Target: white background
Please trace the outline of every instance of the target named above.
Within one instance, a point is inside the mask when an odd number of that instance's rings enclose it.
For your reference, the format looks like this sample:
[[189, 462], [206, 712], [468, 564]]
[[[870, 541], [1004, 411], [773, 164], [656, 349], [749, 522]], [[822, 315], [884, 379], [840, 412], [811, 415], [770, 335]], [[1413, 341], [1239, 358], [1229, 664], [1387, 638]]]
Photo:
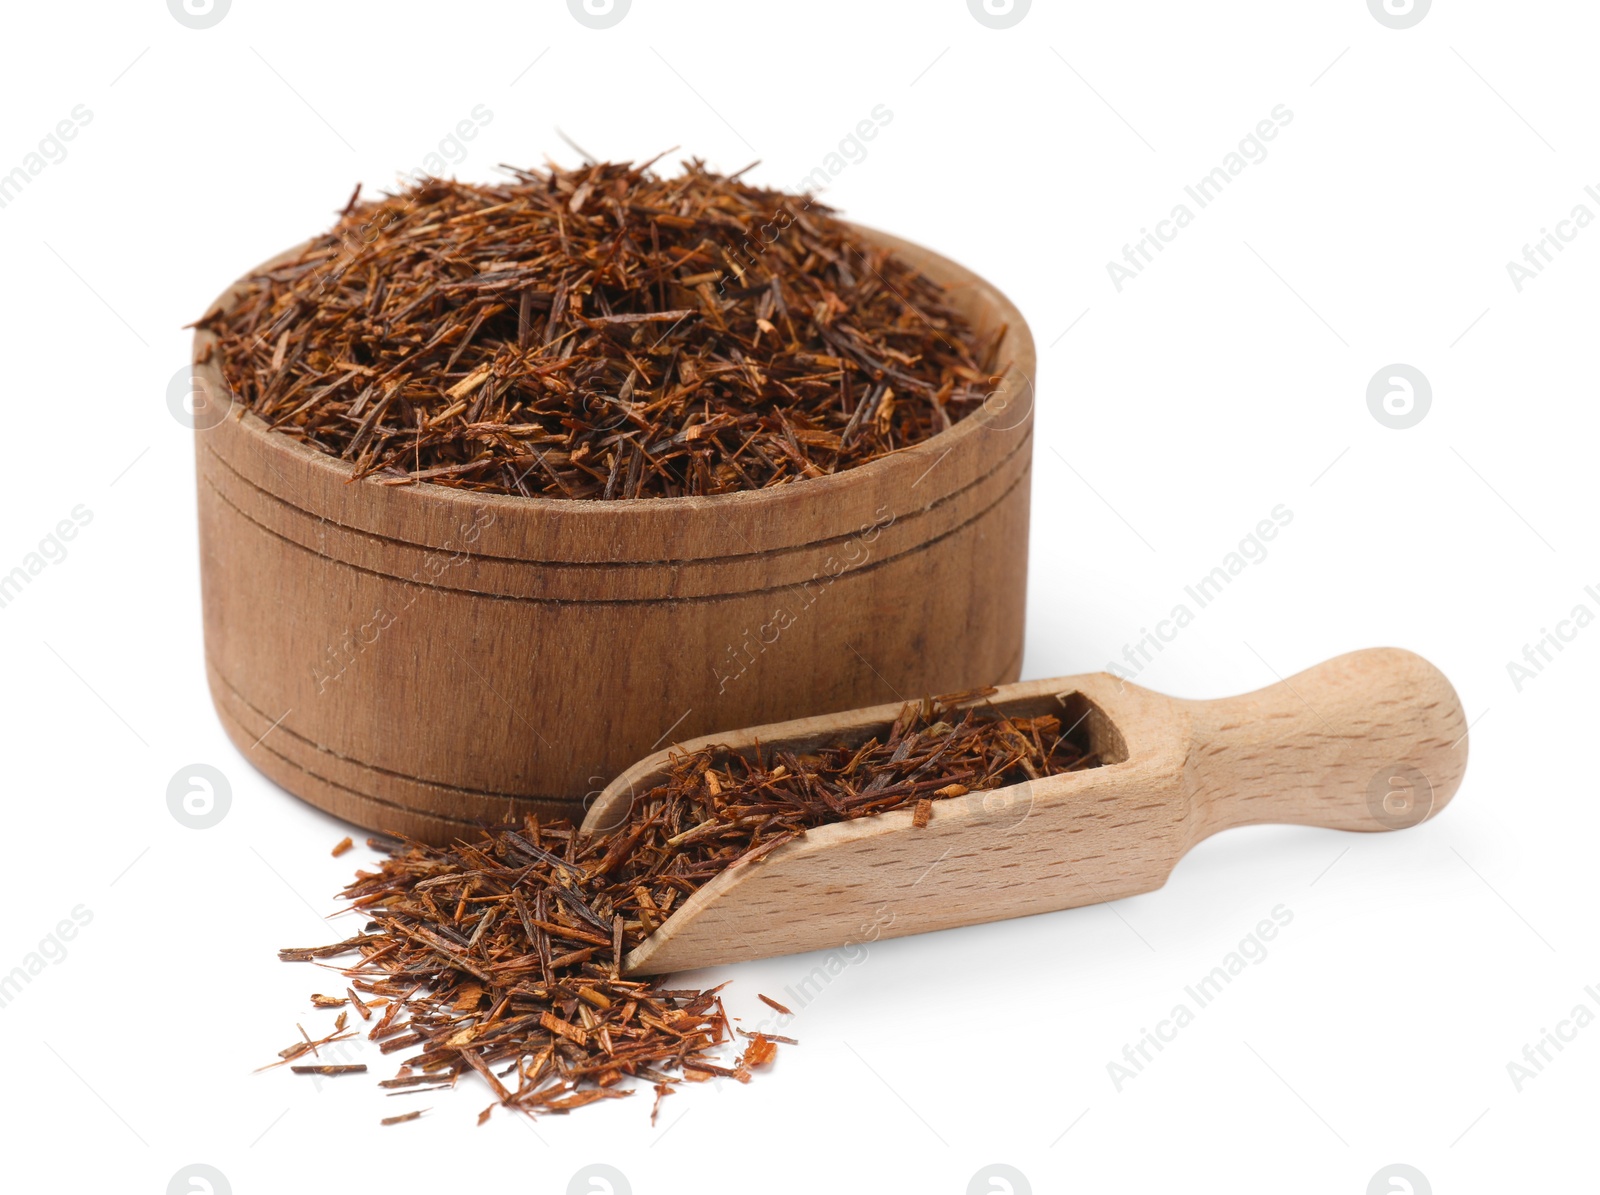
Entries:
[[[93, 520], [0, 616], [7, 786], [0, 973], [20, 963], [78, 905], [93, 919], [0, 1015], [6, 1071], [4, 1188], [161, 1193], [187, 1163], [216, 1166], [235, 1192], [466, 1189], [559, 1193], [587, 1163], [616, 1165], [637, 1194], [698, 1189], [965, 1192], [982, 1165], [1016, 1166], [1032, 1189], [1361, 1192], [1386, 1163], [1416, 1166], [1439, 1192], [1571, 1189], [1592, 1172], [1600, 1027], [1588, 1027], [1519, 1093], [1506, 1066], [1600, 985], [1593, 925], [1597, 628], [1587, 628], [1519, 692], [1506, 666], [1600, 585], [1593, 527], [1597, 227], [1585, 230], [1519, 294], [1505, 267], [1600, 184], [1592, 133], [1595, 6], [1443, 1], [1414, 29], [1390, 30], [1360, 1], [1037, 5], [1015, 28], [987, 29], [957, 0], [866, 4], [640, 0], [614, 29], [587, 29], [558, 1], [456, 5], [239, 0], [213, 29], [186, 29], [160, 1], [8, 5], [0, 96], [0, 174], [82, 103], [93, 119], [0, 213], [0, 313], [8, 370], [1, 573], [17, 565], [79, 504]], [[1230, 695], [1354, 647], [1398, 643], [1428, 655], [1454, 679], [1474, 726], [1467, 782], [1444, 815], [1410, 832], [1365, 837], [1303, 827], [1238, 830], [1200, 845], [1161, 891], [1105, 906], [880, 944], [799, 1013], [775, 1071], [753, 1083], [685, 1087], [650, 1127], [647, 1095], [529, 1124], [503, 1112], [474, 1128], [487, 1094], [470, 1078], [452, 1098], [383, 1098], [372, 1082], [250, 1073], [306, 1028], [332, 1021], [305, 1001], [330, 980], [273, 952], [343, 936], [332, 896], [367, 853], [327, 857], [346, 829], [260, 778], [225, 739], [210, 709], [202, 667], [190, 434], [167, 411], [166, 386], [189, 352], [185, 325], [236, 275], [329, 224], [356, 180], [388, 186], [481, 103], [494, 117], [453, 170], [486, 180], [499, 162], [576, 161], [555, 127], [598, 156], [642, 158], [673, 146], [776, 187], [792, 186], [880, 103], [894, 119], [825, 194], [852, 217], [935, 247], [1006, 289], [1028, 317], [1040, 347], [1026, 678], [1101, 670], [1281, 502], [1294, 522], [1138, 679], [1184, 697]], [[1294, 914], [1269, 951], [1119, 1093], [1106, 1068], [1278, 904]], [[1240, 177], [1119, 294], [1105, 267], [1281, 103], [1294, 119]], [[683, 976], [684, 984], [730, 981], [728, 1006], [750, 1023], [819, 961], [802, 956]], [[192, 831], [167, 813], [168, 779], [196, 761], [223, 769], [234, 804], [215, 829]], [[1381, 426], [1365, 402], [1373, 373], [1401, 361], [1432, 381], [1432, 409], [1409, 431]], [[379, 1129], [378, 1117], [431, 1101], [423, 1121]]]

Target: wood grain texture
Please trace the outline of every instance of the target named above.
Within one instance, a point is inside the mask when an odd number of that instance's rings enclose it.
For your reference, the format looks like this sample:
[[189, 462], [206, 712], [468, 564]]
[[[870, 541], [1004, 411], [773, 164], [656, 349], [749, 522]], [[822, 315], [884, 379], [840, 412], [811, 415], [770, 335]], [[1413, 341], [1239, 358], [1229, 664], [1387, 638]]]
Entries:
[[[241, 407], [196, 435], [202, 582], [208, 680], [222, 724], [248, 759], [291, 792], [362, 826], [436, 842], [530, 812], [578, 817], [583, 799], [660, 743], [724, 727], [852, 708], [902, 692], [946, 691], [1016, 678], [1022, 655], [1035, 350], [1023, 318], [1004, 297], [965, 268], [888, 235], [861, 229], [949, 288], [952, 302], [982, 331], [1004, 326], [1007, 377], [981, 411], [927, 442], [839, 475], [734, 495], [608, 502], [560, 501], [352, 481], [348, 464], [272, 431]], [[206, 404], [233, 407], [214, 362], [196, 366]], [[194, 343], [198, 362], [214, 342], [203, 330]]]
[[[1364, 832], [1406, 828], [1438, 813], [1460, 787], [1467, 760], [1467, 725], [1450, 682], [1425, 659], [1403, 650], [1382, 647], [1341, 656], [1255, 693], [1213, 702], [1167, 698], [1103, 673], [1005, 685], [991, 702], [1022, 717], [1053, 711], [1070, 724], [1082, 716], [1091, 745], [1108, 760], [1104, 767], [934, 803], [930, 824], [914, 829], [911, 809], [820, 827], [753, 864], [731, 869], [698, 891], [626, 960], [630, 972], [650, 974], [831, 947], [1114, 900], [1159, 888], [1190, 847], [1221, 829], [1258, 822], [1288, 822]], [[887, 729], [901, 708], [896, 704], [701, 738], [679, 750], [722, 744], [734, 750], [864, 740]], [[634, 792], [646, 791], [664, 773], [668, 752], [635, 764], [600, 795], [584, 824], [592, 832], [623, 823]]]

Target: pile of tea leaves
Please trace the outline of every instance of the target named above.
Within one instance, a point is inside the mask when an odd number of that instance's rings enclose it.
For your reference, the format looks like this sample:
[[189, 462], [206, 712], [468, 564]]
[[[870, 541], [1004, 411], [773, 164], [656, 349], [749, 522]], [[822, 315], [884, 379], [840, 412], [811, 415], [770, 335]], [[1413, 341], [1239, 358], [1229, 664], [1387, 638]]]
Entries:
[[694, 160], [671, 178], [652, 173], [653, 163], [596, 163], [575, 169], [511, 170], [511, 181], [492, 186], [429, 178], [369, 202], [356, 191], [334, 227], [288, 259], [245, 280], [235, 303], [198, 321], [217, 336], [212, 351], [233, 397], [279, 432], [353, 463], [356, 476], [531, 496], [605, 500], [718, 494], [767, 487], [840, 472], [925, 440], [978, 409], [993, 389], [1001, 328], [982, 338], [950, 307], [942, 287], [852, 230], [815, 199], [754, 187]]
[[[450, 1086], [472, 1070], [495, 1095], [479, 1122], [500, 1105], [529, 1114], [560, 1112], [635, 1092], [638, 1079], [653, 1083], [657, 1104], [681, 1082], [725, 1077], [745, 1081], [791, 1039], [735, 1029], [716, 990], [685, 990], [623, 975], [624, 959], [692, 894], [725, 871], [752, 865], [817, 826], [911, 807], [914, 828], [926, 825], [938, 801], [1098, 765], [1053, 715], [1013, 719], [979, 704], [987, 689], [908, 704], [884, 736], [801, 755], [783, 751], [742, 755], [716, 748], [675, 756], [664, 783], [638, 797], [628, 821], [612, 834], [583, 838], [574, 825], [529, 819], [444, 848], [374, 838], [389, 854], [375, 871], [361, 871], [342, 894], [367, 921], [362, 933], [328, 946], [281, 950], [286, 961], [321, 961], [355, 953], [360, 959], [342, 967], [345, 995], [314, 995], [315, 1007], [340, 1009], [333, 1033], [313, 1040], [306, 1032], [273, 1063], [318, 1076], [362, 1072], [365, 1064], [321, 1063], [320, 1049], [364, 1032], [386, 1054], [415, 1050], [383, 1085], [394, 1094], [421, 1095]], [[718, 1052], [743, 1038], [742, 1050], [730, 1058]]]

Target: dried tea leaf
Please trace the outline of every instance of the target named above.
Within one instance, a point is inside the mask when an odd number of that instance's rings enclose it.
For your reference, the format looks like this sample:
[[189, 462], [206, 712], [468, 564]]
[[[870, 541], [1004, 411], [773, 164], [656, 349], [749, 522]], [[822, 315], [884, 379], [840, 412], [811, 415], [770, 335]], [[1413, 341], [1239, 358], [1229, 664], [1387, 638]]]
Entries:
[[753, 1068], [769, 1064], [776, 1056], [776, 1045], [772, 1039], [758, 1032], [752, 1039], [742, 1055], [741, 1064], [746, 1067]]
[[365, 1073], [367, 1069], [366, 1064], [330, 1064], [326, 1065], [297, 1065], [290, 1068], [293, 1074], [311, 1074], [323, 1076], [336, 1076], [350, 1074]]

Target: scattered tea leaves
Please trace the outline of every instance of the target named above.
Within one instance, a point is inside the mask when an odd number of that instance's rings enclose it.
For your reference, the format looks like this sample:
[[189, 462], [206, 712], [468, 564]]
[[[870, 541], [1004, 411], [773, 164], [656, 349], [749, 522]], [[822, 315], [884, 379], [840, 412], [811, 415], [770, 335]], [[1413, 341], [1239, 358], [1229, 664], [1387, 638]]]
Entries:
[[[283, 950], [286, 961], [312, 961], [350, 953], [360, 958], [344, 969], [349, 996], [313, 998], [341, 1007], [339, 1030], [353, 1006], [367, 1018], [379, 1000], [387, 1004], [367, 1034], [385, 1054], [410, 1050], [397, 1077], [381, 1083], [394, 1094], [451, 1083], [470, 1070], [483, 1080], [501, 1105], [530, 1114], [557, 1113], [633, 1093], [632, 1079], [654, 1084], [653, 1118], [674, 1084], [724, 1078], [745, 1082], [793, 1038], [738, 1031], [748, 1044], [729, 1065], [718, 1054], [736, 1038], [718, 993], [625, 978], [624, 958], [692, 894], [730, 868], [748, 866], [816, 826], [910, 808], [916, 820], [943, 793], [982, 791], [1099, 764], [1051, 715], [1009, 718], [983, 705], [990, 689], [910, 703], [881, 735], [804, 754], [756, 749], [747, 757], [718, 747], [675, 756], [663, 783], [639, 797], [628, 823], [612, 835], [584, 838], [571, 823], [530, 819], [445, 848], [393, 841], [376, 870], [361, 870], [342, 895], [370, 919], [363, 933], [327, 947]], [[354, 1034], [337, 1032], [322, 1039], [303, 1038], [281, 1052], [279, 1065]], [[298, 1073], [354, 1074], [351, 1068], [304, 1064]], [[792, 1010], [762, 993], [760, 1001], [786, 1017]]]

